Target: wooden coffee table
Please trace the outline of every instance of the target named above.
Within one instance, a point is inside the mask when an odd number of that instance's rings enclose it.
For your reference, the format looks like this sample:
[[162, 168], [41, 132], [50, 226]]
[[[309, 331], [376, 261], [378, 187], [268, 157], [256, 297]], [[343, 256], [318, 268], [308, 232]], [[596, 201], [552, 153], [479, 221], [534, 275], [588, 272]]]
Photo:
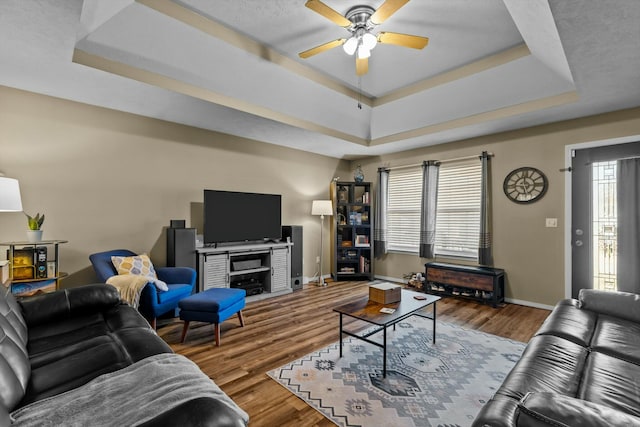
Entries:
[[[354, 302], [339, 306], [332, 310], [340, 314], [340, 357], [342, 357], [343, 341], [343, 335], [347, 335], [364, 341], [382, 348], [383, 352], [383, 377], [386, 377], [387, 353], [387, 327], [395, 324], [413, 315], [431, 319], [433, 323], [433, 340], [435, 344], [436, 334], [436, 302], [442, 298], [436, 296], [402, 289], [400, 302], [389, 304], [382, 304], [371, 301], [366, 297]], [[343, 315], [370, 323], [380, 327], [360, 335], [343, 329]], [[367, 338], [382, 331], [383, 335], [382, 344]], [[423, 309], [432, 305], [432, 316], [418, 313]], [[385, 307], [395, 309], [393, 314], [380, 313], [380, 309]], [[422, 300], [415, 299], [415, 296], [426, 298]]]

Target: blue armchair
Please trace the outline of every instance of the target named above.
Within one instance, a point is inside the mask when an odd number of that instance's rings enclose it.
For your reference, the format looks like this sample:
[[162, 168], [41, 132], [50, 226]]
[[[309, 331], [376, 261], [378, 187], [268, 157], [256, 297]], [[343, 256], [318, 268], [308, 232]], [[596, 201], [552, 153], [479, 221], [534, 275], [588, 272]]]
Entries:
[[[159, 291], [155, 285], [149, 283], [144, 287], [140, 296], [139, 312], [149, 320], [152, 327], [156, 330], [156, 318], [172, 310], [176, 310], [179, 301], [193, 293], [197, 275], [195, 270], [188, 267], [154, 267], [158, 278], [168, 284], [168, 291]], [[110, 277], [118, 274], [111, 260], [111, 256], [137, 256], [134, 252], [124, 249], [117, 249], [93, 254], [89, 257], [99, 281], [105, 282]]]

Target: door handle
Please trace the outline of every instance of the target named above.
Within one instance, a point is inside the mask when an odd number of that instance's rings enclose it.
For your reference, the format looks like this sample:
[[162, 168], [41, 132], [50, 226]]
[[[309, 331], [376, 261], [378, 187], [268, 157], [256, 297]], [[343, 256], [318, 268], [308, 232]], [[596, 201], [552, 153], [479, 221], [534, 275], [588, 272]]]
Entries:
[[575, 245], [579, 247], [583, 245], [583, 241], [581, 240], [576, 240], [575, 243]]

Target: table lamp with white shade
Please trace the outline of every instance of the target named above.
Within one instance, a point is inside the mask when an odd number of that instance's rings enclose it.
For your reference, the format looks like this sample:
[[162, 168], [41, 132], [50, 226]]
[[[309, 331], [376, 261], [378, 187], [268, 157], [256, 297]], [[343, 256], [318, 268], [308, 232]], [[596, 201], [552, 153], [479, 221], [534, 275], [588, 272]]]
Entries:
[[325, 215], [329, 216], [333, 216], [333, 208], [331, 200], [314, 200], [312, 203], [312, 215], [319, 215], [320, 217], [321, 228], [320, 233], [320, 258], [319, 273], [318, 286], [326, 286], [322, 273], [323, 255], [323, 239], [324, 217]]
[[20, 212], [23, 210], [22, 205], [19, 184], [16, 179], [6, 177], [0, 174], [0, 212]]

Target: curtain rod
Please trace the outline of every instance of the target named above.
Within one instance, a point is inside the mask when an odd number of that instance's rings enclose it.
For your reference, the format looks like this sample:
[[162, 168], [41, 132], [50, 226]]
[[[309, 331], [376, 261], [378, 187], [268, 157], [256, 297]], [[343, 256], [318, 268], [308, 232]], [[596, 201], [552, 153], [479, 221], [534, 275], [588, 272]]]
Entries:
[[[446, 163], [459, 161], [468, 160], [476, 158], [480, 158], [479, 157], [478, 155], [471, 155], [473, 156], [468, 156], [462, 157], [443, 160], [436, 160], [440, 163]], [[406, 165], [400, 166], [388, 167], [385, 169], [391, 170], [395, 170], [415, 167], [422, 166], [422, 162], [418, 164]], [[495, 155], [493, 153], [489, 152], [486, 154], [490, 157], [492, 157]]]

